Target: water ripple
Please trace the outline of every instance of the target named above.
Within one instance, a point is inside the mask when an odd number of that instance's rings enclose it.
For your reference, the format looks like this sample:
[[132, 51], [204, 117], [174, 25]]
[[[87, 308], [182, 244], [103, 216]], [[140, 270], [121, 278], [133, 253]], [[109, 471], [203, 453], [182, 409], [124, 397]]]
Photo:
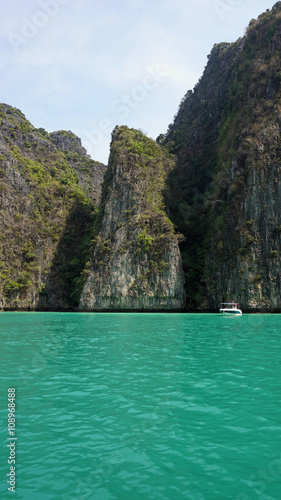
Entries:
[[[0, 332], [1, 336], [0, 369], [1, 383], [5, 393], [1, 400], [0, 421], [5, 429], [6, 387], [15, 386], [17, 391], [17, 470], [18, 474], [17, 495], [22, 500], [159, 500], [279, 500], [281, 471], [280, 452], [281, 431], [280, 412], [280, 384], [281, 366], [280, 333], [281, 319], [279, 315], [267, 315], [262, 318], [244, 315], [239, 323], [227, 320], [218, 315], [146, 314], [115, 314], [3, 313], [1, 317]], [[1, 498], [9, 500], [3, 483], [0, 487]], [[7, 465], [5, 459], [0, 471], [7, 475]]]

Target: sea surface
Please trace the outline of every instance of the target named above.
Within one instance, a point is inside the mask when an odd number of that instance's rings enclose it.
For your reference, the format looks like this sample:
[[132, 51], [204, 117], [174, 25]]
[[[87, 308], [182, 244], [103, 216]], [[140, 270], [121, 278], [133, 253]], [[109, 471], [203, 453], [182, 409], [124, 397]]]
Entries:
[[[244, 315], [240, 317], [225, 317], [215, 314], [16, 313], [0, 313], [0, 498], [4, 500], [158, 500], [281, 500], [281, 315]], [[8, 388], [15, 388], [16, 447], [16, 492], [8, 491], [9, 453], [12, 438], [8, 433]]]

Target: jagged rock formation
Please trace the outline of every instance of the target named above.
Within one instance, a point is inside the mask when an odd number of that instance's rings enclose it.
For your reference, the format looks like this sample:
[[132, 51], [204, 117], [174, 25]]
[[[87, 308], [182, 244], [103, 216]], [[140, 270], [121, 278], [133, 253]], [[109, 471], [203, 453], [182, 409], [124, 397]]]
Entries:
[[[220, 301], [234, 300], [240, 303], [243, 310], [281, 311], [281, 81], [281, 2], [277, 2], [273, 8], [250, 22], [245, 35], [234, 43], [216, 44], [213, 48], [203, 75], [193, 91], [188, 91], [182, 101], [174, 122], [165, 134], [160, 135], [156, 143], [138, 131], [118, 126], [113, 133], [109, 165], [105, 173], [105, 166], [90, 159], [78, 138], [70, 132], [60, 131], [49, 134], [43, 129], [35, 129], [17, 109], [0, 104], [0, 308], [65, 309], [79, 307], [84, 310], [181, 310], [184, 304], [183, 280], [187, 297], [186, 310], [217, 310]], [[180, 240], [174, 229], [183, 236]]]
[[[15, 308], [27, 309], [44, 308], [56, 309], [73, 307], [79, 298], [79, 276], [88, 257], [87, 242], [91, 237], [95, 206], [100, 201], [101, 185], [105, 167], [89, 159], [78, 138], [69, 132], [49, 134], [43, 129], [35, 129], [20, 111], [2, 103], [0, 107], [0, 307], [8, 309]], [[91, 184], [91, 192], [86, 195], [82, 188], [86, 182]], [[80, 187], [79, 180], [81, 169], [84, 176]]]
[[100, 199], [104, 175], [107, 167], [103, 164], [90, 159], [85, 148], [81, 145], [81, 139], [70, 131], [58, 131], [49, 134], [50, 139], [59, 151], [60, 150], [65, 153], [66, 160], [72, 168], [76, 171], [79, 180], [79, 184], [86, 195], [94, 204], [98, 204]]
[[100, 230], [97, 235], [92, 258], [88, 266], [88, 274], [81, 298], [80, 309], [94, 310], [181, 310], [184, 306], [183, 274], [177, 236], [172, 225], [165, 212], [163, 193], [164, 184], [168, 174], [174, 166], [173, 159], [164, 153], [158, 145], [139, 131], [130, 130], [126, 127], [117, 127], [113, 133], [110, 159], [104, 188]]
[[[185, 272], [188, 307], [196, 309], [217, 309], [218, 302], [229, 299], [239, 301], [244, 309], [281, 310], [280, 250], [281, 236], [281, 131], [281, 2], [277, 2], [272, 10], [251, 21], [244, 37], [233, 44], [224, 43], [214, 46], [204, 73], [194, 90], [188, 92], [182, 102], [178, 113], [166, 136], [160, 136], [158, 140], [177, 155], [177, 167], [170, 177], [169, 199], [173, 220], [187, 238], [181, 247]], [[174, 192], [178, 195], [175, 201]]]

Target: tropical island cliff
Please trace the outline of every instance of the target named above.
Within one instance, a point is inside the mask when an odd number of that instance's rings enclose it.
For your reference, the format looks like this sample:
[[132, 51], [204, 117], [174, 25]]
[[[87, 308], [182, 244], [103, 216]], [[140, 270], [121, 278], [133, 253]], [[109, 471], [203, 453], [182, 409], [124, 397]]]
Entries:
[[244, 36], [233, 43], [216, 44], [210, 53], [204, 73], [194, 89], [187, 92], [168, 131], [153, 141], [139, 131], [120, 125], [113, 130], [108, 167], [89, 158], [80, 141], [72, 132], [61, 131], [49, 133], [42, 129], [35, 129], [20, 111], [6, 104], [0, 105], [0, 307], [7, 310], [22, 309], [26, 310], [147, 311], [216, 311], [220, 302], [230, 300], [239, 302], [244, 311], [281, 311], [280, 251], [281, 237], [281, 2], [277, 2], [272, 9], [251, 21]]

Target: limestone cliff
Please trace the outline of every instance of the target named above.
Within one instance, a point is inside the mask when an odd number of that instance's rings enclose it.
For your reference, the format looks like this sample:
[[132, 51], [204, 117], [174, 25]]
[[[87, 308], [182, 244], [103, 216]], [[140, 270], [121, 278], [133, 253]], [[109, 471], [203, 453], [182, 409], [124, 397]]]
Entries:
[[98, 204], [100, 200], [103, 180], [106, 168], [105, 164], [92, 160], [88, 155], [86, 149], [82, 146], [80, 138], [70, 131], [58, 131], [49, 134], [50, 139], [57, 149], [64, 152], [67, 162], [76, 172], [78, 176], [79, 184], [86, 195], [94, 204]]
[[104, 187], [100, 229], [96, 237], [92, 258], [88, 266], [87, 278], [80, 301], [80, 308], [88, 310], [181, 310], [184, 306], [183, 274], [177, 236], [171, 223], [166, 214], [163, 193], [166, 177], [174, 166], [172, 157], [166, 155], [156, 143], [136, 130], [131, 130], [126, 127], [117, 127], [113, 133], [110, 159]]
[[[177, 156], [177, 166], [169, 178], [169, 196], [172, 212], [172, 218], [187, 239], [181, 247], [186, 278], [188, 307], [196, 309], [217, 309], [219, 302], [225, 300], [239, 301], [244, 310], [281, 310], [280, 248], [281, 238], [281, 15], [281, 2], [277, 2], [271, 10], [251, 21], [244, 37], [233, 44], [225, 43], [214, 46], [204, 73], [194, 90], [188, 92], [182, 102], [178, 113], [166, 136], [160, 136], [158, 140]], [[175, 191], [178, 195], [177, 201], [173, 200]]]
[[[101, 184], [105, 167], [90, 159], [82, 148], [79, 139], [70, 132], [49, 134], [43, 129], [35, 129], [20, 111], [2, 103], [0, 109], [0, 308], [11, 309], [68, 309], [76, 305], [79, 292], [79, 277], [87, 259], [87, 242], [90, 237], [94, 220], [95, 205], [100, 201]], [[86, 175], [91, 186], [91, 192], [83, 188], [86, 181]], [[84, 179], [80, 186], [80, 170], [83, 170]]]
[[180, 310], [184, 307], [186, 294], [186, 310], [217, 310], [221, 301], [233, 300], [240, 303], [243, 310], [281, 311], [281, 45], [281, 2], [277, 2], [271, 9], [251, 21], [244, 36], [233, 43], [216, 44], [211, 52], [203, 75], [193, 90], [189, 90], [183, 98], [174, 122], [155, 142], [136, 130], [118, 126], [113, 133], [109, 165], [105, 173], [105, 166], [89, 158], [79, 139], [72, 132], [60, 131], [50, 134], [43, 129], [35, 129], [20, 111], [7, 105], [0, 105], [0, 307], [8, 309], [75, 309], [79, 304], [80, 310]]

